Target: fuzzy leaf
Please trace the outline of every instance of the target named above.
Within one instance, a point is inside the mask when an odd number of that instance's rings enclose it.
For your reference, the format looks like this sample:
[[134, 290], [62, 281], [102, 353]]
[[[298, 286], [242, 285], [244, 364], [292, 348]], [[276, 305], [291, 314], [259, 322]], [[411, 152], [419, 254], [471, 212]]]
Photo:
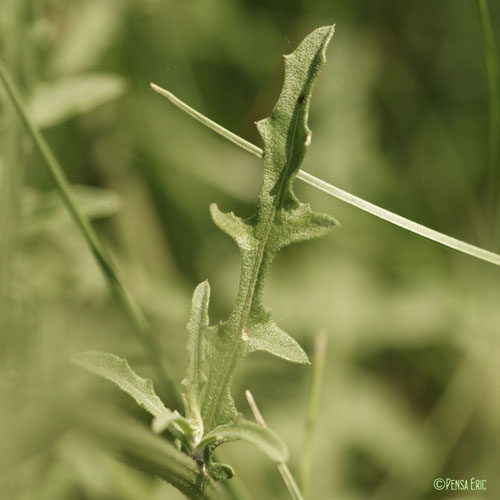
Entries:
[[207, 280], [197, 286], [193, 294], [191, 314], [187, 326], [189, 335], [187, 344], [188, 354], [188, 365], [187, 376], [183, 383], [186, 388], [185, 401], [186, 399], [186, 417], [190, 419], [195, 430], [195, 443], [200, 440], [203, 434], [203, 423], [200, 411], [200, 401], [201, 391], [206, 381], [206, 377], [202, 370], [205, 355], [206, 331], [209, 323], [208, 314], [208, 309], [210, 294], [210, 287]]
[[121, 358], [113, 354], [95, 351], [88, 351], [76, 355], [72, 357], [72, 362], [84, 368], [90, 372], [98, 375], [116, 384], [119, 388], [133, 397], [137, 404], [156, 417], [168, 412], [173, 413], [165, 407], [163, 403], [156, 394], [151, 380], [140, 377], [131, 369], [126, 359]]
[[314, 213], [307, 204], [301, 203], [293, 193], [292, 183], [311, 141], [311, 133], [307, 125], [307, 120], [312, 89], [325, 60], [325, 52], [333, 33], [333, 27], [322, 27], [311, 33], [292, 54], [285, 56], [285, 80], [280, 96], [270, 116], [258, 122], [257, 126], [264, 143], [264, 174], [255, 215], [246, 221], [231, 214], [224, 214], [213, 204], [210, 209], [213, 222], [237, 243], [241, 256], [241, 278], [235, 306], [227, 322], [207, 330], [208, 346], [207, 351], [210, 368], [202, 412], [206, 432], [233, 423], [237, 415], [230, 391], [236, 369], [240, 361], [249, 353], [256, 350], [263, 350], [288, 360], [305, 364], [308, 358], [298, 344], [272, 321], [270, 311], [262, 305], [262, 295], [266, 274], [277, 252], [282, 248], [293, 243], [323, 236], [338, 225], [335, 220], [327, 215]]
[[274, 461], [278, 463], [285, 463], [288, 459], [288, 451], [285, 445], [279, 436], [271, 430], [267, 428], [246, 420], [240, 416], [234, 423], [217, 427], [205, 435], [199, 446], [201, 448], [208, 448], [212, 451], [218, 446], [222, 444], [241, 440], [254, 445], [267, 455]]
[[289, 335], [281, 329], [272, 320], [264, 323], [253, 323], [251, 329], [252, 334], [248, 341], [248, 346], [251, 351], [265, 351], [273, 355], [291, 362], [303, 364], [309, 363], [308, 357], [300, 345]]

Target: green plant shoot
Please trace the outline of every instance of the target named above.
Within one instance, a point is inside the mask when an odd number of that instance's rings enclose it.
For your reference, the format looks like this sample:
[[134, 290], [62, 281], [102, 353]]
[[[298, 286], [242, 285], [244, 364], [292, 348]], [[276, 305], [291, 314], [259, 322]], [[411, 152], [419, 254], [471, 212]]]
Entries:
[[296, 363], [307, 363], [308, 359], [301, 347], [271, 319], [270, 311], [262, 305], [262, 294], [266, 275], [275, 256], [280, 249], [290, 244], [322, 236], [338, 225], [331, 216], [313, 213], [309, 206], [298, 201], [292, 190], [292, 183], [311, 141], [311, 132], [307, 125], [308, 113], [313, 86], [325, 61], [325, 51], [333, 34], [333, 27], [324, 27], [316, 30], [305, 39], [293, 53], [285, 57], [285, 80], [280, 96], [270, 116], [258, 122], [257, 126], [264, 143], [264, 175], [255, 213], [250, 219], [243, 220], [232, 214], [223, 214], [215, 204], [210, 207], [212, 217], [216, 225], [234, 239], [239, 248], [241, 256], [241, 272], [239, 288], [234, 309], [226, 322], [208, 330], [207, 348], [209, 364], [208, 380], [203, 405], [202, 415], [207, 432], [218, 425], [233, 421], [237, 414], [230, 392], [231, 385], [237, 366], [246, 355], [253, 351], [262, 350]]
[[329, 215], [314, 213], [309, 206], [299, 201], [293, 192], [292, 184], [311, 141], [311, 132], [307, 125], [312, 89], [326, 60], [325, 53], [334, 31], [334, 27], [320, 27], [306, 37], [292, 54], [285, 56], [285, 75], [283, 88], [271, 115], [256, 124], [264, 144], [264, 167], [263, 180], [254, 215], [244, 220], [231, 213], [224, 213], [214, 204], [209, 207], [214, 224], [236, 241], [241, 255], [241, 273], [236, 302], [228, 320], [210, 327], [208, 313], [210, 290], [207, 280], [198, 285], [193, 294], [191, 314], [187, 326], [188, 369], [183, 381], [185, 416], [167, 409], [155, 394], [151, 382], [136, 375], [125, 361], [111, 354], [91, 352], [78, 355], [73, 360], [78, 364], [118, 385], [154, 416], [152, 427], [156, 433], [171, 432], [183, 450], [200, 464], [213, 480], [229, 479], [233, 474], [232, 467], [213, 461], [213, 449], [226, 442], [244, 440], [257, 446], [278, 464], [287, 461], [287, 449], [278, 436], [269, 429], [243, 419], [238, 413], [231, 395], [231, 385], [239, 364], [251, 352], [264, 351], [294, 363], [308, 363], [308, 357], [298, 343], [273, 321], [270, 310], [263, 305], [263, 290], [266, 276], [272, 262], [279, 250], [291, 244], [323, 236], [339, 225]]

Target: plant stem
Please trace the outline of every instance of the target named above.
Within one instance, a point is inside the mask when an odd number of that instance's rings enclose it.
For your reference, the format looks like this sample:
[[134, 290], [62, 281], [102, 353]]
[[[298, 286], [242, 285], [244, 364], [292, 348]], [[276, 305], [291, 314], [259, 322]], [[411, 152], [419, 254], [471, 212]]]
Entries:
[[[279, 463], [277, 467], [289, 492], [291, 496], [294, 500], [305, 500], [291, 472], [286, 463]], [[245, 395], [257, 423], [263, 427], [267, 427], [264, 419], [250, 391], [246, 389]]]
[[153, 334], [150, 330], [145, 318], [140, 310], [128, 294], [118, 276], [108, 255], [87, 218], [80, 212], [70, 193], [70, 187], [63, 170], [55, 156], [39, 130], [31, 121], [26, 112], [21, 97], [2, 60], [0, 60], [0, 80], [3, 84], [11, 102], [26, 130], [31, 137], [47, 168], [56, 185], [57, 190], [63, 202], [86, 241], [104, 276], [111, 292], [126, 313], [133, 327], [134, 332], [150, 356], [160, 382], [167, 391], [172, 404], [177, 408], [182, 408], [182, 401], [176, 384], [172, 375], [162, 361], [160, 350]]
[[308, 406], [304, 433], [304, 437], [301, 458], [299, 468], [299, 480], [304, 497], [308, 498], [308, 493], [312, 460], [312, 456], [316, 426], [319, 409], [320, 398], [323, 376], [326, 355], [327, 339], [327, 334], [323, 329], [315, 336], [314, 350], [312, 362], [312, 375]]
[[489, 167], [489, 197], [490, 209], [494, 209], [493, 204], [497, 187], [497, 170], [500, 166], [500, 64], [488, 7], [487, 0], [478, 0], [479, 19], [483, 44], [483, 48], [488, 81], [490, 116], [490, 144]]
[[170, 92], [153, 83], [150, 83], [152, 90], [165, 97], [176, 106], [204, 125], [218, 133], [241, 148], [246, 150], [257, 156], [262, 158], [263, 153], [261, 149], [218, 124], [194, 109], [182, 101]]
[[[431, 229], [364, 200], [316, 177], [303, 170], [298, 170], [297, 178], [336, 198], [397, 226], [445, 246], [489, 263], [500, 266], [500, 255]], [[251, 143], [222, 127], [190, 107], [172, 94], [154, 84], [150, 84], [154, 90], [167, 98], [175, 105], [220, 135], [247, 151], [263, 159], [263, 150]]]
[[[10, 364], [14, 358], [8, 351], [13, 347], [10, 337], [14, 332], [11, 297], [15, 266], [13, 264], [17, 253], [19, 220], [21, 191], [23, 172], [19, 165], [20, 154], [22, 149], [22, 134], [21, 127], [16, 123], [6, 127], [0, 126], [3, 130], [0, 139], [0, 331], [5, 332], [1, 348], [2, 352], [3, 363]], [[4, 31], [0, 35], [3, 39], [2, 49], [5, 56], [9, 61], [17, 74], [23, 73], [23, 61], [17, 56], [20, 52], [25, 34], [23, 19], [26, 1], [5, 0], [2, 6], [2, 14], [3, 20], [0, 24]], [[11, 117], [7, 109], [0, 109], [0, 122], [8, 123]]]

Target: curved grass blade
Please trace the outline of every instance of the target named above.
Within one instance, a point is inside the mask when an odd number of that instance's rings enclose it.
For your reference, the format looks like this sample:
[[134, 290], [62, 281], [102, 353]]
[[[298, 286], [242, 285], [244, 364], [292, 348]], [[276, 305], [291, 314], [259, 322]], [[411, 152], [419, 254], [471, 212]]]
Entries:
[[[479, 13], [479, 18], [482, 37], [485, 62], [487, 73], [489, 97], [490, 117], [490, 131], [489, 178], [489, 200], [491, 206], [498, 191], [498, 178], [497, 171], [500, 167], [500, 63], [493, 28], [491, 21], [487, 0], [478, 0], [477, 2]], [[491, 210], [495, 207], [490, 206]]]
[[61, 166], [41, 133], [28, 116], [19, 92], [1, 59], [0, 62], [0, 79], [12, 104], [25, 128], [32, 139], [49, 172], [68, 211], [85, 239], [101, 270], [111, 292], [126, 313], [133, 327], [134, 332], [150, 357], [160, 383], [172, 400], [174, 406], [180, 408], [182, 403], [175, 379], [163, 362], [160, 349], [141, 311], [129, 295], [115, 270], [111, 260], [89, 221], [79, 210], [70, 192], [70, 186]]
[[[331, 196], [401, 228], [452, 249], [486, 262], [500, 266], [500, 254], [485, 249], [471, 244], [432, 229], [378, 206], [337, 187], [301, 169], [298, 172], [296, 177]], [[154, 84], [150, 84], [154, 91], [162, 95], [182, 110], [209, 128], [248, 152], [260, 158], [264, 157], [264, 150], [222, 127], [195, 110], [169, 92]]]
[[91, 415], [69, 408], [62, 408], [61, 412], [70, 412], [70, 415], [90, 437], [98, 440], [99, 446], [103, 446], [112, 450], [128, 463], [145, 472], [159, 476], [177, 488], [189, 498], [195, 500], [217, 500], [222, 497], [214, 484], [197, 463], [166, 440], [154, 434], [125, 414], [118, 413], [114, 414], [111, 410], [100, 413], [93, 410]]

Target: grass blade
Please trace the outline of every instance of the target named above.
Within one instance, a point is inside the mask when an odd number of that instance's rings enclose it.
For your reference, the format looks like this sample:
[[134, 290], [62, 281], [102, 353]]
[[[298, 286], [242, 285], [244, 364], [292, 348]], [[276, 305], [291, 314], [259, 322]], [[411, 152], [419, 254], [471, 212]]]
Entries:
[[[496, 172], [499, 167], [500, 153], [500, 66], [494, 34], [489, 12], [487, 0], [478, 0], [478, 5], [480, 25], [482, 37], [485, 62], [487, 73], [488, 83], [490, 114], [490, 146], [489, 169], [489, 200], [491, 206], [494, 200], [497, 187], [497, 179]], [[493, 209], [493, 205], [489, 208]]]
[[[303, 170], [299, 170], [296, 177], [331, 196], [404, 229], [447, 247], [492, 264], [500, 266], [500, 254], [489, 251], [432, 229], [389, 211], [343, 190], [316, 177]], [[202, 115], [169, 92], [151, 83], [153, 90], [168, 98], [175, 105], [220, 135], [247, 151], [260, 158], [263, 158], [263, 150], [251, 143], [241, 138]]]
[[303, 445], [299, 469], [299, 480], [304, 497], [307, 499], [314, 444], [314, 439], [318, 414], [326, 353], [327, 341], [327, 336], [325, 331], [320, 331], [315, 338], [313, 359], [312, 360], [312, 376], [305, 427]]
[[68, 211], [85, 239], [99, 266], [105, 278], [111, 292], [126, 313], [138, 338], [144, 346], [146, 352], [150, 356], [160, 382], [171, 398], [172, 405], [178, 408], [182, 407], [181, 399], [173, 377], [162, 362], [159, 347], [142, 313], [125, 289], [116, 272], [110, 258], [102, 245], [89, 221], [78, 209], [72, 197], [69, 184], [61, 166], [41, 133], [28, 116], [20, 95], [2, 60], [0, 60], [0, 79], [13, 106], [30, 137], [31, 137], [47, 168]]
[[204, 125], [220, 134], [221, 135], [238, 146], [261, 158], [263, 157], [263, 152], [260, 148], [240, 137], [211, 120], [182, 101], [170, 92], [153, 83], [150, 83], [152, 90], [165, 97], [172, 103], [180, 109]]
[[[301, 492], [291, 472], [286, 463], [278, 463], [277, 467], [290, 494], [293, 500], [304, 500]], [[267, 428], [265, 421], [257, 405], [253, 396], [248, 389], [245, 393], [248, 403], [256, 420], [258, 424], [265, 428]]]
[[423, 225], [410, 220], [362, 199], [322, 180], [304, 171], [300, 171], [297, 177], [332, 196], [388, 222], [440, 244], [476, 258], [496, 265], [500, 265], [500, 255], [431, 229]]
[[65, 408], [64, 411], [68, 412], [68, 417], [74, 419], [75, 423], [85, 432], [89, 439], [95, 439], [100, 446], [111, 450], [127, 463], [140, 470], [160, 477], [177, 488], [188, 498], [195, 500], [212, 500], [221, 499], [221, 495], [214, 484], [205, 474], [203, 470], [196, 462], [176, 448], [173, 444], [152, 433], [148, 429], [124, 414], [111, 412], [90, 413]]

